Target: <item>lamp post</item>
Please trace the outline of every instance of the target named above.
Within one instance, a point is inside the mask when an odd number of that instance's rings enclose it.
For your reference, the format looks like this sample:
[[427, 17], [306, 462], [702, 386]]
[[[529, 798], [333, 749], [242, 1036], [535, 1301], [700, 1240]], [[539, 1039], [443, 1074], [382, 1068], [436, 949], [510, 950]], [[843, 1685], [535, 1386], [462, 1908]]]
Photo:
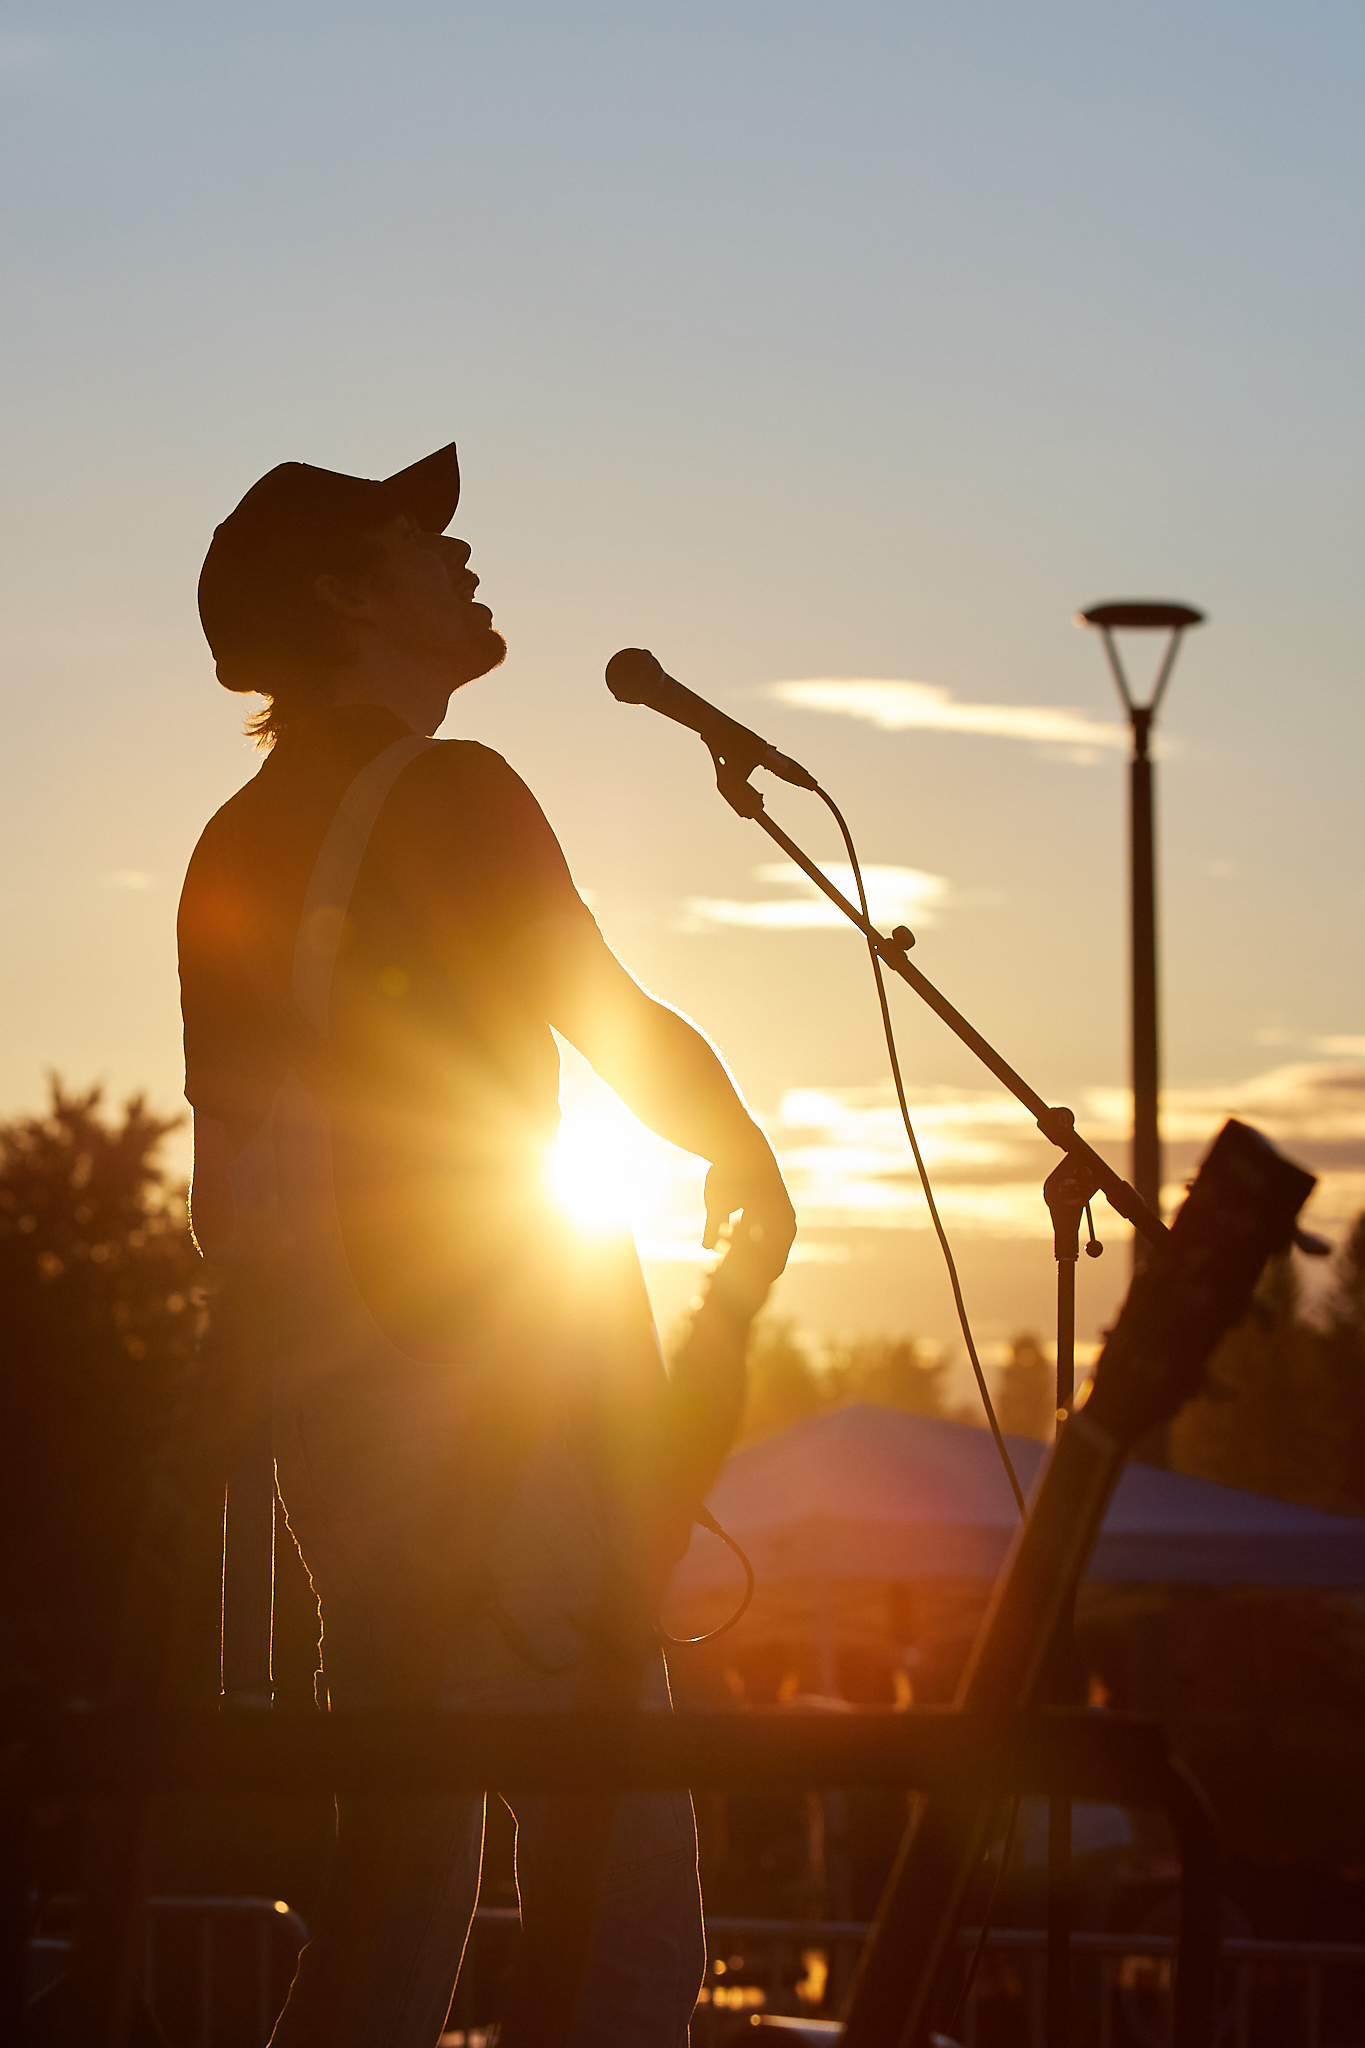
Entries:
[[[1186, 629], [1203, 623], [1205, 615], [1190, 606], [1169, 602], [1129, 601], [1100, 604], [1076, 615], [1074, 623], [1098, 629], [1133, 735], [1130, 788], [1131, 994], [1132, 998], [1131, 1067], [1133, 1101], [1132, 1182], [1138, 1193], [1159, 1214], [1162, 1176], [1158, 1112], [1159, 1062], [1153, 778], [1149, 747], [1150, 735]], [[1140, 704], [1133, 696], [1114, 639], [1115, 631], [1168, 632], [1169, 638], [1149, 701]], [[1134, 1271], [1141, 1271], [1150, 1255], [1143, 1239], [1135, 1234], [1133, 1246]]]

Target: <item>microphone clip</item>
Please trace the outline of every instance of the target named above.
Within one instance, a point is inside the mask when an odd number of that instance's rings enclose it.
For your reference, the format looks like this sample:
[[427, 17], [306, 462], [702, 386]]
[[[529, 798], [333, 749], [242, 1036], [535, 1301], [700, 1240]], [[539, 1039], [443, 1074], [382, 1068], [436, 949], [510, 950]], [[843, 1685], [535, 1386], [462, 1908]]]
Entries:
[[733, 810], [743, 818], [755, 819], [764, 814], [763, 796], [748, 782], [747, 777], [752, 771], [752, 765], [745, 766], [738, 762], [728, 762], [714, 747], [710, 747], [718, 791]]

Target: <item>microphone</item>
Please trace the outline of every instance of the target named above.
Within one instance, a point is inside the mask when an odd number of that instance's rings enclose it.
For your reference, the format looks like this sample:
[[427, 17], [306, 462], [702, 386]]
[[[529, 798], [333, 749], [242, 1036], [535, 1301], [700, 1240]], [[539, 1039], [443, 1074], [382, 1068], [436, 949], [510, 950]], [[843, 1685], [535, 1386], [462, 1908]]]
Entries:
[[645, 705], [698, 734], [715, 756], [746, 779], [755, 767], [762, 767], [792, 785], [813, 792], [819, 785], [806, 768], [669, 676], [649, 650], [629, 648], [617, 652], [606, 665], [605, 678], [609, 691], [619, 702]]

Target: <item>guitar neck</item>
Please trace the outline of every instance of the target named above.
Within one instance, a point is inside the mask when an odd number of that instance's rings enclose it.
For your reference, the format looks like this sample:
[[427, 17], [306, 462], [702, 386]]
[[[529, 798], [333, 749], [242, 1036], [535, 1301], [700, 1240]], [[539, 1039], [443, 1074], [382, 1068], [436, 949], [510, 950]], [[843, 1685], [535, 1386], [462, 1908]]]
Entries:
[[[958, 1693], [957, 1705], [1005, 1719], [1035, 1705], [1060, 1624], [1070, 1611], [1126, 1454], [1147, 1430], [1170, 1417], [1199, 1390], [1209, 1358], [1221, 1337], [1243, 1316], [1267, 1257], [1287, 1243], [1313, 1180], [1244, 1126], [1229, 1122], [1215, 1143], [1155, 1265], [1136, 1279], [1096, 1369], [1090, 1401], [1068, 1419], [993, 1594]], [[933, 2020], [942, 1972], [969, 1887], [988, 1847], [1001, 1786], [987, 1781], [970, 1796], [924, 1799], [904, 1842], [859, 1966], [848, 2008], [843, 2048], [920, 2047]]]

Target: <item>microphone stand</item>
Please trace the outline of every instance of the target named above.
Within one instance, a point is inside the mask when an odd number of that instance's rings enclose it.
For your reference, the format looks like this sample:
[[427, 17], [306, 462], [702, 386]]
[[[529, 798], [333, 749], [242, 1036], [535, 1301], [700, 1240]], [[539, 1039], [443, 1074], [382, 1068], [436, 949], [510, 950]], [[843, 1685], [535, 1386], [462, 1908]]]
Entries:
[[[1073, 1111], [1049, 1105], [907, 957], [915, 935], [900, 925], [886, 938], [765, 811], [763, 797], [746, 779], [759, 763], [741, 751], [728, 758], [711, 748], [718, 790], [738, 816], [753, 820], [865, 937], [881, 962], [907, 984], [1030, 1113], [1043, 1135], [1066, 1156], [1046, 1179], [1043, 1192], [1052, 1217], [1057, 1277], [1056, 1407], [1058, 1432], [1074, 1400], [1075, 1350], [1075, 1284], [1081, 1220], [1097, 1192], [1151, 1245], [1161, 1245], [1171, 1233], [1146, 1202], [1076, 1131]], [[1046, 2032], [1047, 2048], [1065, 2048], [1069, 2039], [1071, 1864], [1071, 1801], [1055, 1794], [1049, 1801], [1048, 1842]], [[1069, 1597], [1067, 1617], [1057, 1633], [1052, 1691], [1068, 1691], [1073, 1680], [1074, 1652]], [[1086, 1251], [1096, 1256], [1102, 1250], [1091, 1229]]]

